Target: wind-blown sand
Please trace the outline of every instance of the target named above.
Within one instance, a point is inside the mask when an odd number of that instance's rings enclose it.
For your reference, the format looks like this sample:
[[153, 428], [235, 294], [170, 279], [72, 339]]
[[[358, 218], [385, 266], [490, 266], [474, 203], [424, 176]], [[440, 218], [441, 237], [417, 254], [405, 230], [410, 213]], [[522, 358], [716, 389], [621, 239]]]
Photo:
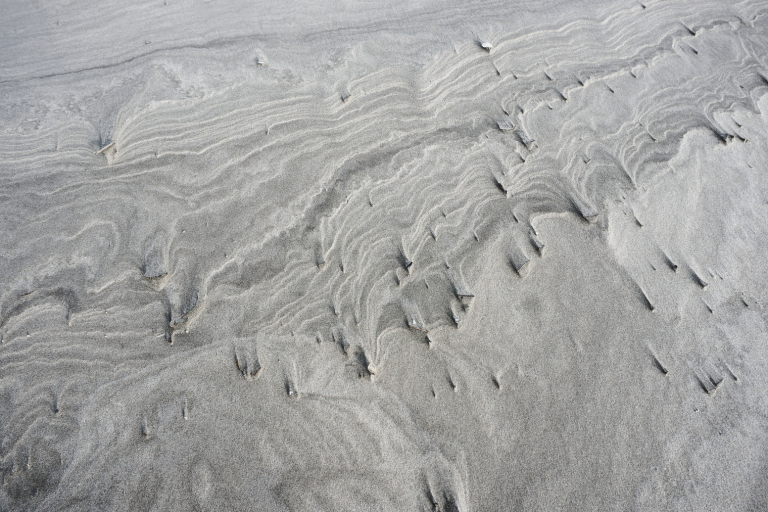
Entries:
[[758, 511], [768, 507], [768, 1], [320, 2], [84, 1], [4, 3], [0, 21], [0, 510], [82, 511], [111, 510], [387, 510], [500, 511], [519, 510]]

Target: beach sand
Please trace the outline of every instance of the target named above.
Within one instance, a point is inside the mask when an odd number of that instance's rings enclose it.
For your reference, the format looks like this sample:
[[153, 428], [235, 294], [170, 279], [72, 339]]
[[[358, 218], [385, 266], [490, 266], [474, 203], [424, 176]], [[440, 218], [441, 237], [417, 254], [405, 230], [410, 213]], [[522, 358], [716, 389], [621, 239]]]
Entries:
[[0, 505], [2, 511], [315, 511], [586, 511], [757, 511], [768, 505], [768, 1], [396, 1], [211, 2], [200, 0], [8, 2], [0, 16]]

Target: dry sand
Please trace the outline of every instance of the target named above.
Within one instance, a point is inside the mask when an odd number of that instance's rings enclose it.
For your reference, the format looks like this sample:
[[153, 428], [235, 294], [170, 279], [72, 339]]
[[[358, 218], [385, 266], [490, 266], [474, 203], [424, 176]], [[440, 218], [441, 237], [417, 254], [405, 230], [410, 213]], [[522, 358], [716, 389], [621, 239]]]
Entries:
[[166, 0], [124, 2], [6, 0], [0, 14], [0, 511], [373, 510], [509, 511], [514, 510], [759, 511], [768, 503], [768, 1], [379, 1], [222, 2]]

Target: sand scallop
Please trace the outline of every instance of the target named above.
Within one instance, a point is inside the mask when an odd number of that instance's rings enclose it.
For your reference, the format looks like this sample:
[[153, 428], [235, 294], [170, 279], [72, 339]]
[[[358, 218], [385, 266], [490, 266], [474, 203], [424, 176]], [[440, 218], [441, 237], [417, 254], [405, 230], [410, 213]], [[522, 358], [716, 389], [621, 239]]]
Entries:
[[516, 126], [511, 120], [507, 119], [503, 119], [499, 121], [497, 121], [497, 126], [500, 131], [509, 131], [513, 130], [517, 127]]
[[97, 154], [101, 154], [106, 153], [106, 152], [115, 148], [116, 143], [113, 141], [103, 147], [94, 153]]
[[416, 323], [416, 321], [412, 320], [408, 320], [407, 323], [408, 327], [412, 329], [426, 333], [428, 333], [428, 330], [424, 327]]
[[545, 245], [541, 239], [540, 239], [536, 233], [531, 233], [530, 235], [530, 239], [532, 244], [536, 249], [540, 255], [544, 252]]
[[512, 267], [516, 273], [522, 277], [526, 274], [529, 266], [530, 258], [519, 248], [515, 248], [511, 253], [509, 257], [509, 262]]

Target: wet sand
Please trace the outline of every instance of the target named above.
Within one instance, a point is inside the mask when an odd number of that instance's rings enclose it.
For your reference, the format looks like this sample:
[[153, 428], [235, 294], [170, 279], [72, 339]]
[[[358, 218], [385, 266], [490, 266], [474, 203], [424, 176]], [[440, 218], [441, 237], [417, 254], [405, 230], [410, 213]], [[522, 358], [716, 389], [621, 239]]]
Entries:
[[768, 75], [768, 2], [760, 1], [331, 2], [253, 3], [160, 0], [126, 5], [89, 2], [10, 3], [0, 22], [0, 423], [0, 511], [264, 510], [503, 511], [514, 510], [752, 511], [768, 509]]

